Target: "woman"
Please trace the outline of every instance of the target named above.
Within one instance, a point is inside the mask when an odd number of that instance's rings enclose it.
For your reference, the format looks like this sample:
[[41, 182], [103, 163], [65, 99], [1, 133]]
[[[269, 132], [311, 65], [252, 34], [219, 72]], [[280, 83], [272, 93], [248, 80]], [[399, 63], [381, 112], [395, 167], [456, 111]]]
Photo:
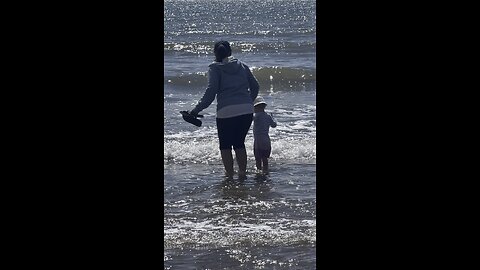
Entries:
[[254, 110], [253, 103], [258, 94], [259, 88], [258, 82], [251, 72], [248, 66], [231, 56], [231, 49], [230, 44], [226, 41], [218, 41], [214, 45], [215, 62], [209, 65], [208, 80], [208, 86], [203, 96], [196, 106], [189, 113], [195, 116], [210, 105], [216, 97], [217, 99], [217, 110], [216, 121], [222, 161], [226, 172], [226, 176], [231, 177], [234, 175], [233, 165], [232, 146], [234, 150], [239, 168], [238, 173], [239, 177], [246, 177], [247, 157], [244, 141], [252, 122]]

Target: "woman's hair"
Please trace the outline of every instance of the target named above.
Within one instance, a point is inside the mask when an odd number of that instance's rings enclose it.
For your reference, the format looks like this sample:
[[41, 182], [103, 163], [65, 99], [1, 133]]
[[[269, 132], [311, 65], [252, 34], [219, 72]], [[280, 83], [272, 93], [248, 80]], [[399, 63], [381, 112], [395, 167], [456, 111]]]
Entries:
[[228, 41], [219, 41], [215, 43], [214, 48], [215, 60], [216, 62], [220, 62], [226, 57], [231, 56], [231, 49], [230, 45]]

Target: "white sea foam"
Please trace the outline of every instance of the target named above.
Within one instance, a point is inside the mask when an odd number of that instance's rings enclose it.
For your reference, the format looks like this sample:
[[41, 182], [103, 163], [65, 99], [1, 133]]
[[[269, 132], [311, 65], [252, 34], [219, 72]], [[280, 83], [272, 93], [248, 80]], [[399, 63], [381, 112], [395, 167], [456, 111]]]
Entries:
[[283, 218], [274, 220], [265, 219], [252, 221], [243, 221], [232, 223], [226, 222], [225, 218], [219, 217], [215, 219], [196, 221], [172, 219], [165, 220], [164, 229], [164, 244], [165, 248], [170, 248], [187, 245], [198, 246], [223, 247], [247, 245], [263, 245], [267, 244], [271, 246], [280, 245], [292, 244], [300, 242], [305, 242], [316, 243], [316, 220], [296, 220]]
[[[271, 146], [272, 144], [271, 160], [288, 161], [301, 161], [316, 162], [316, 122], [314, 113], [315, 109], [314, 105], [307, 105], [300, 107], [293, 107], [288, 110], [278, 106], [272, 109], [278, 124], [276, 128], [271, 128], [270, 130]], [[198, 128], [194, 128], [186, 125], [186, 129], [179, 128], [179, 124], [186, 124], [182, 122], [176, 123], [172, 122], [170, 127], [164, 137], [164, 162], [169, 163], [221, 163], [221, 160], [216, 126], [209, 116], [202, 127]], [[251, 128], [245, 142], [248, 158], [254, 160], [253, 149], [253, 132]], [[174, 121], [180, 121], [178, 118]]]
[[[217, 163], [221, 162], [218, 140], [216, 137], [205, 137], [190, 141], [183, 139], [164, 139], [164, 162], [169, 163]], [[277, 139], [272, 136], [272, 145], [271, 160], [286, 161], [316, 161], [316, 138], [281, 138]], [[245, 143], [247, 151], [247, 155], [250, 160], [254, 160], [253, 149], [253, 138], [249, 137]]]

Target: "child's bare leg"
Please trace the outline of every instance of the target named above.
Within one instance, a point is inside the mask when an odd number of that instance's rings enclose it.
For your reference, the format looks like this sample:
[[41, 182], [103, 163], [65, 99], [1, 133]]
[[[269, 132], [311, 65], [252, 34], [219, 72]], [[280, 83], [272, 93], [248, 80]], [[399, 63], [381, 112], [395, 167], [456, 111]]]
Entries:
[[253, 152], [254, 152], [254, 156], [256, 164], [256, 166], [257, 170], [261, 170], [262, 169], [261, 158], [259, 155], [258, 151], [259, 150], [254, 147]]
[[264, 174], [268, 174], [268, 158], [264, 157], [262, 158], [263, 166], [263, 170], [262, 170]]
[[225, 168], [226, 176], [231, 177], [233, 177], [234, 172], [233, 167], [233, 159], [232, 152], [229, 148], [228, 150], [221, 150], [221, 156], [223, 164]]

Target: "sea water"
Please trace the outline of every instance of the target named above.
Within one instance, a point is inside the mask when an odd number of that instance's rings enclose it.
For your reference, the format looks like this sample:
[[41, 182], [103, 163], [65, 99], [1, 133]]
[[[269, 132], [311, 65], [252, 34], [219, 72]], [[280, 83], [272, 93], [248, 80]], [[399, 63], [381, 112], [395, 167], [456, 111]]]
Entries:
[[[227, 2], [215, 0], [165, 0], [164, 11], [164, 186], [164, 269], [316, 269], [316, 101], [316, 26], [315, 1], [262, 1], [240, 0]], [[232, 180], [225, 179], [219, 151], [215, 118], [216, 102], [203, 111], [202, 127], [197, 127], [184, 121], [178, 111], [192, 109], [204, 93], [207, 82], [208, 65], [214, 60], [213, 45], [216, 40], [226, 40], [231, 43], [232, 55], [248, 65], [260, 83], [260, 94], [268, 104], [266, 111], [273, 114], [278, 123], [278, 127], [269, 129], [272, 145], [269, 176], [255, 173], [255, 162], [253, 156], [253, 135], [250, 129], [245, 142], [248, 158], [247, 179], [239, 181], [237, 176]]]

